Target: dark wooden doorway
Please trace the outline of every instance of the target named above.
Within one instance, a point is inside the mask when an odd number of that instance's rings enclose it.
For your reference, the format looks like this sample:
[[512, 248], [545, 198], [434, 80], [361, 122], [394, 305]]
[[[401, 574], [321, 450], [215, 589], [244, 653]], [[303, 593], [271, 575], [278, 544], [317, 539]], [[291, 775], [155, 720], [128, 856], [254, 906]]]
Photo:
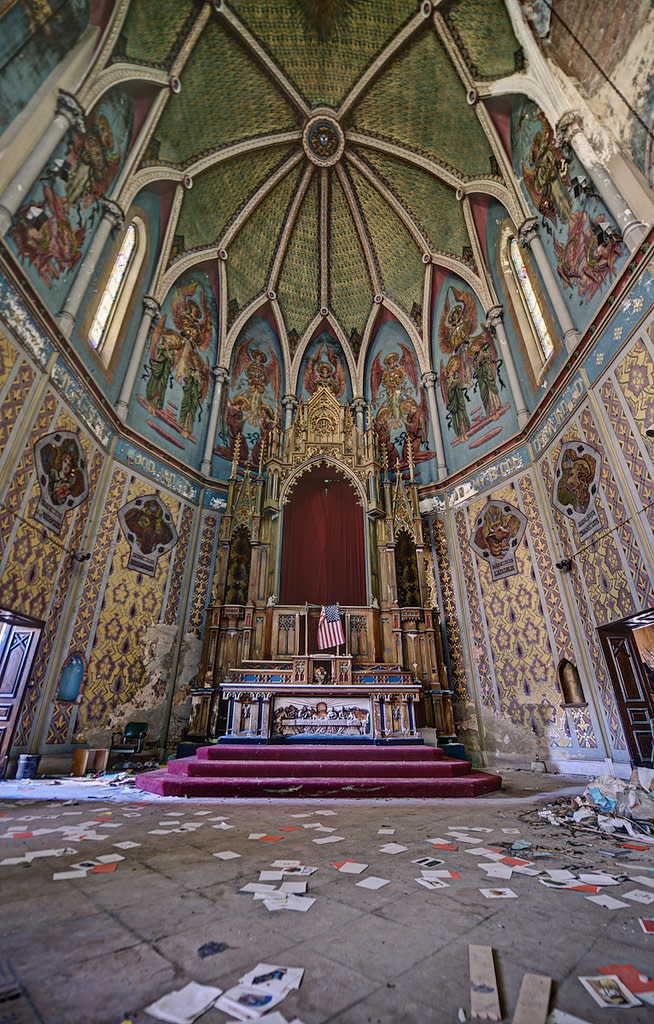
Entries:
[[654, 720], [654, 695], [651, 690], [633, 633], [634, 628], [641, 624], [642, 616], [637, 616], [633, 620], [629, 619], [598, 628], [599, 637], [609, 670], [614, 689], [631, 760], [637, 766], [652, 765], [652, 724]]
[[5, 759], [9, 753], [25, 690], [41, 634], [43, 623], [0, 608], [0, 766], [4, 765]]

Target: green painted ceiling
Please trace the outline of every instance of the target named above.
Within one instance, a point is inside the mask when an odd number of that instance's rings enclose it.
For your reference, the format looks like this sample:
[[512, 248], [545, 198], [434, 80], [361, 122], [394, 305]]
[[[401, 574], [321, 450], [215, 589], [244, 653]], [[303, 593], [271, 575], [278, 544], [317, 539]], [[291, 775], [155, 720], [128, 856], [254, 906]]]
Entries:
[[[289, 332], [301, 337], [325, 301], [347, 336], [362, 336], [378, 288], [419, 323], [425, 271], [423, 248], [461, 260], [470, 245], [456, 186], [497, 174], [492, 148], [455, 66], [466, 64], [474, 78], [502, 77], [514, 71], [518, 48], [502, 0], [461, 0], [436, 6], [436, 14], [414, 0], [225, 0], [212, 6], [180, 72], [181, 91], [170, 93], [146, 151], [145, 166], [179, 167], [192, 178], [192, 187], [185, 190], [176, 226], [173, 263], [196, 250], [199, 259], [214, 258], [225, 247], [230, 316], [273, 288]], [[208, 7], [190, 0], [132, 0], [113, 57], [169, 69], [198, 18], [206, 17]], [[320, 105], [328, 107], [345, 141], [340, 161], [324, 169], [302, 142], [302, 128]], [[313, 170], [302, 203], [293, 203], [308, 168]], [[372, 182], [354, 165], [358, 159], [366, 163]], [[280, 180], [268, 182], [292, 158]], [[452, 39], [460, 56], [447, 52]], [[276, 279], [270, 277], [278, 253]]]

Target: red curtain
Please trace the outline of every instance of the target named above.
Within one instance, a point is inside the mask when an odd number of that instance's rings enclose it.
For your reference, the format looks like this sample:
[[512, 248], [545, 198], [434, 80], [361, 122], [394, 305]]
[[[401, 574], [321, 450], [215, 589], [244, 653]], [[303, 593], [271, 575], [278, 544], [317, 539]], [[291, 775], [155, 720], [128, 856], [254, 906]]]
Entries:
[[284, 507], [279, 604], [303, 604], [307, 602], [317, 604], [366, 605], [366, 581], [363, 509], [357, 502], [353, 486], [328, 467], [312, 469], [298, 481], [288, 505]]

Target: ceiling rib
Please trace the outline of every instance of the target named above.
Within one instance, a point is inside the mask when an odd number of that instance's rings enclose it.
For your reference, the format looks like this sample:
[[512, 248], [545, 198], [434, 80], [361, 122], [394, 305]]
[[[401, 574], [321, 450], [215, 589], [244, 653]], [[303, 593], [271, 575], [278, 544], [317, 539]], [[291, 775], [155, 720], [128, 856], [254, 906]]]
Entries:
[[319, 225], [320, 236], [319, 240], [320, 248], [320, 308], [324, 309], [329, 307], [329, 173], [327, 168], [322, 168], [320, 176]]
[[451, 169], [443, 166], [434, 160], [387, 139], [378, 138], [359, 131], [346, 131], [346, 142], [378, 150], [386, 155], [393, 156], [424, 169], [454, 189], [464, 184], [465, 179], [457, 174]]
[[205, 4], [201, 9], [177, 56], [170, 69], [170, 76], [179, 76], [184, 67], [210, 16], [211, 10], [209, 6]]
[[307, 119], [310, 114], [310, 108], [302, 96], [266, 51], [235, 14], [223, 2], [220, 7], [216, 9], [216, 14], [227, 22], [234, 33], [240, 40], [256, 57], [258, 61], [303, 116]]
[[355, 224], [366, 260], [374, 295], [383, 295], [383, 288], [377, 267], [375, 255], [370, 241], [366, 224], [354, 194], [353, 188], [343, 166], [339, 162], [336, 166], [338, 178], [347, 200], [353, 220]]
[[242, 227], [244, 223], [268, 194], [302, 159], [303, 154], [298, 151], [290, 156], [276, 171], [267, 178], [251, 197], [235, 219], [228, 227], [219, 240], [217, 247], [227, 249]]
[[347, 158], [381, 195], [385, 201], [393, 210], [411, 234], [422, 255], [423, 254], [431, 255], [431, 247], [430, 243], [417, 224], [391, 191], [379, 178], [369, 166], [349, 149], [346, 153]]
[[407, 23], [376, 57], [356, 82], [338, 109], [336, 115], [337, 119], [342, 122], [386, 65], [418, 30], [426, 25], [426, 17], [422, 10], [410, 19]]
[[282, 230], [267, 284], [268, 291], [275, 291], [288, 245], [295, 223], [298, 214], [315, 168], [308, 162], [298, 188], [291, 204]]

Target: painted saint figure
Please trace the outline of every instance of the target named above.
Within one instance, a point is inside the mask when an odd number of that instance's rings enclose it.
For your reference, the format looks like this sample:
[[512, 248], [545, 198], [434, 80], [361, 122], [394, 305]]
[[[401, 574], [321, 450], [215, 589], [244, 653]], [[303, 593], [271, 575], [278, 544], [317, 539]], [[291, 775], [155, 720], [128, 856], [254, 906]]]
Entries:
[[481, 324], [481, 333], [471, 340], [468, 351], [472, 359], [473, 372], [487, 417], [495, 418], [502, 413], [502, 405], [499, 395], [497, 377], [497, 370], [498, 358], [492, 334], [485, 324]]

